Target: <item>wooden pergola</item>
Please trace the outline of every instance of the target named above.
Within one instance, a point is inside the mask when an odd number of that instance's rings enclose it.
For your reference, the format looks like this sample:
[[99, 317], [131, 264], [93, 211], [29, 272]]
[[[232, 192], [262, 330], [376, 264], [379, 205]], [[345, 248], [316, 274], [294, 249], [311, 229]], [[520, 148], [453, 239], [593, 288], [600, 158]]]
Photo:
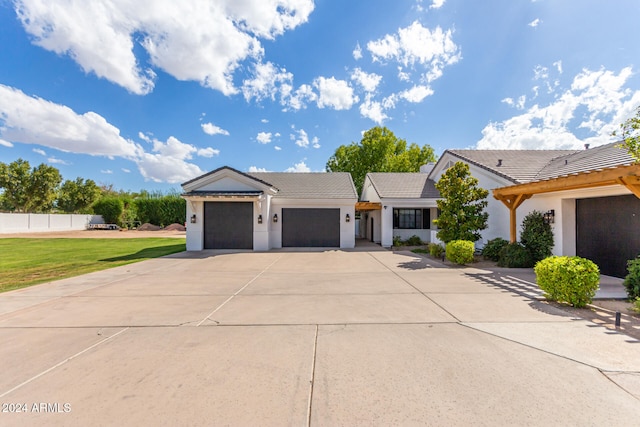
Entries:
[[367, 211], [379, 210], [383, 209], [381, 203], [371, 202], [361, 201], [363, 202], [357, 202], [355, 206], [355, 210], [358, 211]]
[[622, 185], [629, 189], [636, 197], [640, 198], [640, 163], [629, 165], [597, 170], [560, 177], [548, 180], [538, 181], [493, 189], [493, 195], [495, 199], [499, 200], [506, 205], [510, 212], [510, 242], [516, 242], [516, 210], [523, 202], [536, 194], [591, 188], [615, 185]]

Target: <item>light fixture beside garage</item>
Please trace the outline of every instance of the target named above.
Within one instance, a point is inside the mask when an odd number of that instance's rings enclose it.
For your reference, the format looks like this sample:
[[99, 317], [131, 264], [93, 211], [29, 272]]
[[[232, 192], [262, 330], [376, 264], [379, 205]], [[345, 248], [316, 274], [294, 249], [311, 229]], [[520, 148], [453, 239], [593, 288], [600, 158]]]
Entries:
[[546, 224], [553, 224], [555, 221], [555, 210], [551, 209], [543, 214], [543, 219]]
[[192, 223], [196, 223], [196, 214], [193, 214], [190, 219], [191, 224]]
[[262, 216], [263, 215], [259, 214], [257, 220], [258, 224], [262, 224], [263, 220]]
[[276, 223], [278, 222], [278, 215], [276, 214], [274, 214], [273, 218], [273, 222]]
[[350, 217], [349, 213], [347, 213], [345, 219], [346, 222], [350, 222]]

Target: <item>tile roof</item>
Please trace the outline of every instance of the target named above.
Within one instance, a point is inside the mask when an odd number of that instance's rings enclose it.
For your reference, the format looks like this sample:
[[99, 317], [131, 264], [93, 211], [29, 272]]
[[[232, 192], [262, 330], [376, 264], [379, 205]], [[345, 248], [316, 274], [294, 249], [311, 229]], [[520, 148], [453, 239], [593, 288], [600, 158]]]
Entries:
[[540, 171], [554, 159], [576, 153], [576, 150], [446, 150], [445, 153], [449, 152], [453, 155], [463, 160], [499, 175], [515, 183], [523, 183], [535, 180]]
[[367, 173], [380, 198], [439, 198], [440, 194], [436, 188], [433, 180], [428, 179], [428, 174], [424, 173], [388, 173], [376, 172], [376, 173]]
[[632, 164], [634, 160], [626, 150], [616, 147], [620, 143], [616, 142], [584, 150], [446, 150], [452, 155], [483, 168], [510, 180], [515, 183], [524, 183], [555, 178], [580, 173]]
[[593, 148], [579, 151], [573, 154], [553, 159], [536, 175], [535, 180], [542, 180], [555, 178], [580, 173], [610, 168], [634, 163], [634, 160], [628, 152], [624, 149], [617, 147], [618, 143], [613, 143]]
[[357, 200], [357, 194], [350, 174], [346, 172], [314, 173], [265, 172], [249, 172], [247, 175], [276, 187], [280, 191], [273, 197], [280, 198], [332, 199], [352, 199]]

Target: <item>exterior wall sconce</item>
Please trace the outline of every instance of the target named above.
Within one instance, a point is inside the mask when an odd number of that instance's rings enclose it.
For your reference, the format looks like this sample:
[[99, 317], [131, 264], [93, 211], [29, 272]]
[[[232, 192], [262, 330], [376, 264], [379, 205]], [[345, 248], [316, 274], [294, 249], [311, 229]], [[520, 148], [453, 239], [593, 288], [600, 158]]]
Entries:
[[276, 223], [278, 222], [278, 215], [276, 214], [274, 214], [273, 218], [273, 222]]
[[555, 221], [555, 210], [551, 209], [543, 214], [543, 219], [546, 224], [553, 224]]
[[347, 212], [345, 219], [345, 220], [347, 223], [350, 222], [350, 216]]
[[196, 223], [196, 214], [193, 214], [190, 219], [191, 224], [192, 223]]
[[385, 205], [384, 207], [385, 211], [387, 209], [387, 205]]
[[262, 224], [263, 220], [262, 216], [260, 213], [257, 219], [258, 224]]

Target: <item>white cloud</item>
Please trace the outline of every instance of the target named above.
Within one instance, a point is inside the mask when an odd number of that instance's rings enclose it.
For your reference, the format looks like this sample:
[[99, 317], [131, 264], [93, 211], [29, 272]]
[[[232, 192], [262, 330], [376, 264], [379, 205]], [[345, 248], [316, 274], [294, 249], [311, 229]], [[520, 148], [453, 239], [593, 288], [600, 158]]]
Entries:
[[308, 148], [309, 144], [309, 139], [308, 135], [306, 131], [302, 129], [296, 131], [297, 135], [294, 134], [290, 134], [290, 136], [291, 140], [295, 141], [295, 144], [299, 146], [304, 148]]
[[203, 173], [199, 167], [186, 161], [192, 158], [192, 154], [204, 155], [217, 154], [217, 150], [205, 148], [201, 150], [190, 144], [186, 144], [171, 136], [166, 142], [162, 142], [145, 133], [139, 132], [138, 137], [152, 147], [152, 153], [147, 153], [142, 146], [122, 137], [119, 129], [109, 123], [101, 116], [93, 112], [78, 114], [68, 107], [26, 95], [18, 89], [0, 85], [0, 136], [3, 140], [26, 144], [34, 144], [66, 152], [109, 157], [120, 157], [136, 162], [140, 173], [146, 178], [157, 182], [180, 183]]
[[220, 154], [220, 150], [211, 148], [212, 147], [208, 147], [206, 148], [202, 148], [197, 150], [197, 155], [201, 157], [210, 158], [217, 156]]
[[382, 80], [382, 76], [374, 73], [368, 73], [357, 67], [351, 74], [351, 79], [355, 81], [367, 92], [374, 92]]
[[257, 141], [261, 144], [267, 144], [271, 142], [272, 134], [268, 132], [259, 132], [256, 138]]
[[384, 113], [384, 110], [380, 102], [371, 100], [371, 96], [367, 95], [364, 101], [359, 108], [360, 113], [363, 117], [368, 118], [380, 125], [389, 117]]
[[527, 109], [523, 113], [500, 122], [491, 122], [482, 131], [483, 137], [477, 144], [477, 149], [581, 149], [585, 142], [594, 147], [612, 141], [610, 134], [628, 117], [631, 116], [636, 106], [640, 104], [640, 90], [633, 91], [624, 87], [633, 70], [629, 67], [623, 69], [617, 74], [611, 71], [603, 69], [596, 71], [585, 69], [573, 78], [571, 85], [559, 95], [553, 96], [546, 106], [537, 104]]
[[5, 140], [0, 138], [0, 146], [8, 147], [9, 148], [13, 147], [13, 144], [8, 141]]
[[47, 160], [48, 163], [55, 164], [65, 165], [69, 165], [72, 164], [64, 160], [53, 157], [49, 157]]
[[319, 96], [317, 102], [318, 109], [327, 107], [336, 110], [347, 110], [351, 108], [354, 103], [358, 101], [358, 97], [355, 95], [353, 90], [345, 80], [338, 80], [333, 77], [329, 78], [319, 77], [314, 80], [314, 86], [319, 90]]
[[312, 142], [311, 140], [312, 146], [313, 148], [317, 149], [321, 147], [321, 145], [319, 143], [319, 138], [317, 137], [313, 137]]
[[563, 61], [559, 60], [555, 62], [552, 65], [555, 67], [559, 74], [561, 74], [563, 73], [562, 62]]
[[104, 170], [99, 171], [103, 174], [113, 174], [113, 171], [108, 169]]
[[311, 172], [311, 170], [306, 164], [304, 160], [300, 162], [293, 165], [295, 166], [286, 169], [285, 172]]
[[428, 86], [420, 85], [415, 85], [410, 89], [400, 92], [399, 96], [409, 102], [414, 103], [418, 103], [423, 101], [426, 97], [431, 95], [435, 92]]
[[17, 89], [0, 84], [0, 136], [7, 141], [29, 144], [34, 144], [57, 149], [62, 151], [94, 155], [117, 156], [130, 158], [136, 156], [139, 147], [130, 140], [123, 138], [117, 128], [109, 123], [101, 116], [93, 112], [89, 112], [79, 115], [68, 107], [50, 102], [39, 98], [29, 96]]
[[437, 9], [441, 8], [444, 4], [446, 0], [432, 0], [432, 5], [431, 3], [430, 9]]
[[131, 173], [131, 170], [126, 168], [121, 168], [121, 171], [125, 173]]
[[444, 31], [440, 26], [431, 31], [415, 20], [409, 27], [399, 29], [397, 34], [388, 34], [382, 38], [368, 43], [367, 48], [371, 53], [374, 61], [384, 62], [393, 60], [407, 67], [415, 68], [417, 65], [424, 69], [424, 78], [430, 82], [440, 77], [445, 66], [458, 62], [461, 58], [461, 53], [459, 48], [453, 41], [451, 30]]
[[250, 166], [248, 170], [248, 172], [268, 172], [268, 170], [264, 168], [259, 168], [255, 166]]
[[538, 18], [536, 18], [536, 19], [529, 23], [528, 26], [535, 28], [543, 22]]
[[358, 60], [362, 58], [362, 56], [363, 58], [361, 46], [358, 42], [352, 53], [355, 60]]
[[301, 109], [306, 108], [307, 102], [315, 102], [318, 98], [318, 96], [310, 85], [304, 84], [300, 86], [297, 90], [293, 91], [292, 85], [282, 85], [281, 92], [282, 90], [282, 97], [281, 104], [285, 106], [285, 111], [291, 109], [296, 111]]
[[509, 98], [504, 98], [501, 102], [505, 103], [510, 106], [513, 107], [517, 108], [519, 110], [523, 110], [525, 107], [526, 99], [526, 95], [521, 95], [516, 101], [512, 98], [508, 97]]
[[267, 119], [263, 119], [265, 118], [261, 119], [261, 123], [265, 123], [263, 124], [269, 123], [269, 120]]
[[[197, 81], [228, 96], [237, 92], [233, 84], [233, 72], [247, 59], [259, 60], [264, 51], [258, 38], [271, 39], [306, 22], [314, 7], [313, 0], [226, 0], [211, 2], [196, 0], [105, 0], [98, 2], [87, 2], [83, 0], [68, 0], [63, 7], [58, 3], [39, 0], [16, 0], [16, 12], [25, 30], [33, 36], [33, 42], [47, 50], [69, 56], [81, 66], [84, 71], [113, 82], [136, 94], [146, 94], [153, 90], [156, 74], [151, 67], [163, 70], [177, 79]], [[141, 64], [142, 58], [137, 58], [134, 53], [136, 43], [146, 50], [150, 62], [149, 66]]]
[[209, 122], [210, 123], [207, 123], [201, 124], [201, 127], [204, 132], [209, 135], [218, 135], [218, 134], [227, 136], [231, 134], [226, 130], [219, 127]]
[[37, 148], [33, 148], [35, 149], [32, 149], [32, 151], [43, 156], [45, 156], [47, 155], [45, 151], [41, 149]]
[[289, 87], [293, 79], [293, 75], [284, 69], [279, 69], [271, 62], [259, 63], [255, 65], [254, 74], [252, 79], [243, 80], [242, 90], [244, 97], [247, 102], [254, 98], [258, 102], [264, 99], [268, 99], [275, 100], [275, 97], [282, 85], [286, 85], [285, 88]]
[[279, 146], [274, 146], [274, 148], [276, 151], [280, 151], [283, 149]]

